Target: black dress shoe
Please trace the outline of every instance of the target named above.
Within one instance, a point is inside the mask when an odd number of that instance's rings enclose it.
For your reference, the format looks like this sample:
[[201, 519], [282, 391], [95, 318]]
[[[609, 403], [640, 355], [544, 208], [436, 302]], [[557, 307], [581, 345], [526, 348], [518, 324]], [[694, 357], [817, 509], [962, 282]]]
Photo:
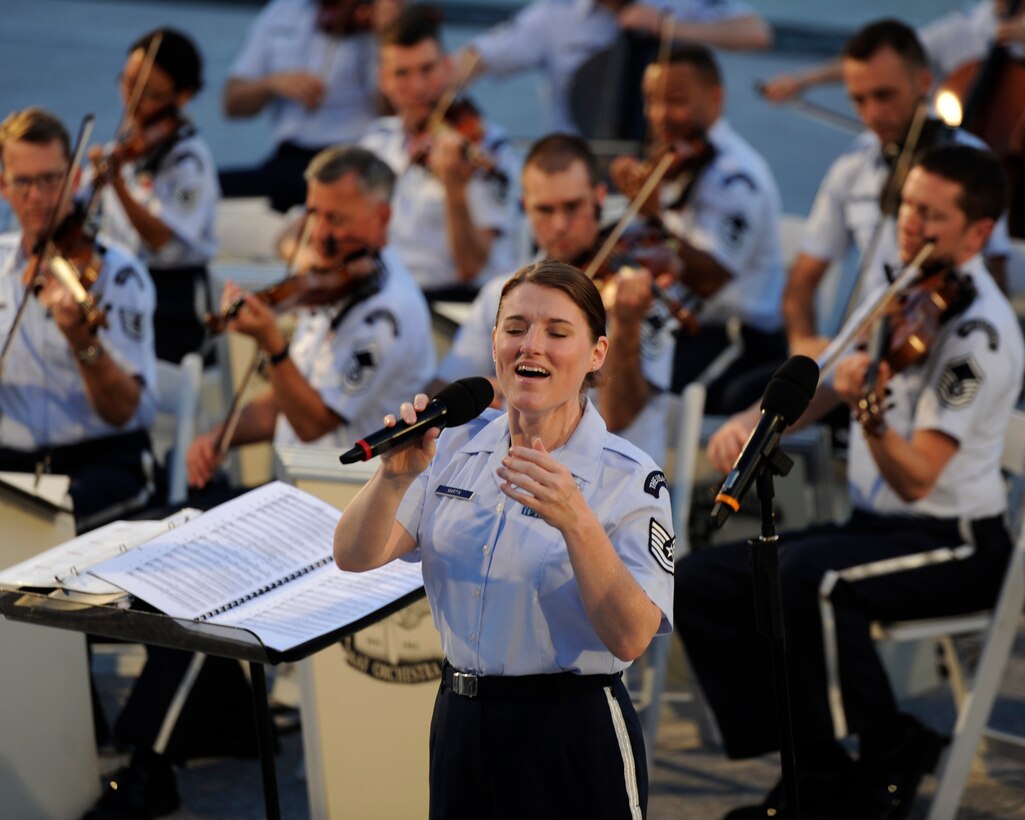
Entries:
[[128, 766], [120, 769], [108, 779], [104, 792], [94, 807], [83, 816], [82, 820], [146, 820], [172, 813], [180, 807], [180, 800], [172, 767], [163, 757], [151, 754], [145, 755], [135, 754]]
[[935, 771], [943, 748], [950, 740], [925, 726], [911, 715], [900, 714], [891, 728], [889, 740], [883, 747], [873, 743], [862, 743], [862, 755], [859, 764], [862, 778], [867, 785], [879, 809], [872, 814], [880, 820], [903, 820], [909, 816], [913, 807], [916, 792], [923, 777]]

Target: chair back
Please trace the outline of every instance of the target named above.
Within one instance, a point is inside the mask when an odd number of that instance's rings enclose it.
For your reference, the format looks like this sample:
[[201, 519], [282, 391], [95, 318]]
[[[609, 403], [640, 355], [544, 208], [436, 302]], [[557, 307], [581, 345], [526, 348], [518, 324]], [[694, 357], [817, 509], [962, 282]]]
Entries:
[[696, 461], [701, 444], [701, 432], [706, 390], [703, 384], [692, 381], [681, 394], [678, 420], [675, 426], [675, 438], [673, 445], [675, 453], [670, 495], [676, 541], [675, 560], [679, 561], [682, 556], [690, 551], [689, 530], [690, 511], [694, 488], [694, 475]]
[[165, 461], [168, 487], [167, 504], [176, 504], [184, 502], [187, 496], [186, 452], [195, 436], [202, 375], [202, 359], [198, 353], [189, 353], [177, 364], [161, 361], [157, 362], [157, 420], [153, 430], [154, 446], [157, 452]]

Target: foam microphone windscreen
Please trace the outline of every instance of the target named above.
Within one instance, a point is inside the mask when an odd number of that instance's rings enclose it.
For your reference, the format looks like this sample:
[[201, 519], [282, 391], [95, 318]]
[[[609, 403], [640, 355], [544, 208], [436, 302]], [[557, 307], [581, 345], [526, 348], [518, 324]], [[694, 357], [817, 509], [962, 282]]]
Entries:
[[764, 394], [761, 407], [768, 414], [781, 416], [788, 426], [794, 423], [806, 410], [817, 387], [819, 375], [819, 367], [814, 360], [806, 356], [796, 355], [784, 362], [773, 375]]
[[443, 388], [433, 399], [444, 405], [447, 410], [445, 417], [445, 427], [452, 427], [461, 425], [480, 415], [490, 404], [494, 397], [494, 390], [489, 380], [483, 377], [470, 377], [455, 381]]

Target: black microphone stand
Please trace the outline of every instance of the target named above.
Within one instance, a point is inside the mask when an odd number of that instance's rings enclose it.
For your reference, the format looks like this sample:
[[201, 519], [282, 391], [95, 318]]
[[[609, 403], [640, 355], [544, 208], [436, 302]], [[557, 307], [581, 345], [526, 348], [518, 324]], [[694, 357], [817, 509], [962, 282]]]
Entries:
[[799, 820], [800, 814], [790, 695], [785, 648], [785, 635], [779, 569], [778, 546], [779, 538], [775, 531], [773, 504], [773, 475], [786, 476], [793, 466], [793, 460], [777, 446], [756, 478], [757, 495], [761, 509], [761, 537], [748, 541], [752, 570], [756, 629], [769, 640], [774, 694], [777, 717], [787, 820]]

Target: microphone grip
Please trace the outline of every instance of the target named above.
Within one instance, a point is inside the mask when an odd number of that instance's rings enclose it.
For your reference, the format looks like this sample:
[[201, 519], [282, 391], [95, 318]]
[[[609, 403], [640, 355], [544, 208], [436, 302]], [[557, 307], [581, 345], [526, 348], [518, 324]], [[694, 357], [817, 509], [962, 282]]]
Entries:
[[349, 464], [369, 460], [420, 437], [432, 427], [444, 428], [447, 421], [448, 411], [445, 405], [435, 400], [419, 413], [416, 421], [410, 424], [400, 420], [396, 425], [381, 429], [357, 441], [354, 446], [339, 457], [342, 464]]

